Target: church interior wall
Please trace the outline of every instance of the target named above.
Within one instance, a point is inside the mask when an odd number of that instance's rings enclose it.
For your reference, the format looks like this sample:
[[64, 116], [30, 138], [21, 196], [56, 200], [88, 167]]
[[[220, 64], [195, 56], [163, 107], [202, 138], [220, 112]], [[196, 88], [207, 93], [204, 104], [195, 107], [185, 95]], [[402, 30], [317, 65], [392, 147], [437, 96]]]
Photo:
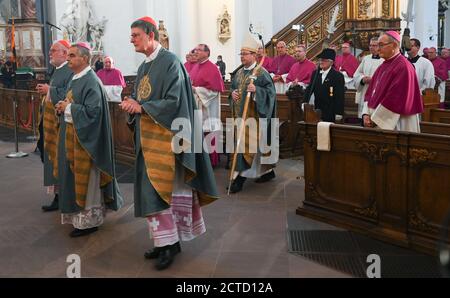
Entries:
[[[318, 0], [293, 1], [289, 0], [219, 0], [215, 1], [207, 0], [166, 0], [162, 2], [157, 0], [134, 0], [125, 6], [123, 1], [115, 0], [97, 0], [89, 1], [98, 19], [105, 17], [108, 21], [103, 39], [104, 51], [106, 55], [110, 55], [115, 58], [117, 67], [122, 70], [125, 75], [133, 75], [144, 58], [143, 55], [134, 53], [134, 49], [130, 42], [130, 25], [132, 21], [145, 15], [151, 15], [156, 21], [163, 20], [170, 37], [170, 49], [184, 62], [186, 53], [192, 49], [199, 43], [207, 43], [211, 49], [211, 59], [214, 63], [218, 55], [222, 55], [227, 65], [227, 72], [230, 72], [240, 65], [239, 48], [250, 23], [254, 25], [254, 30], [262, 34], [265, 42], [269, 42], [271, 37]], [[411, 26], [411, 36], [420, 39], [425, 47], [437, 46], [437, 0], [431, 1], [414, 0], [416, 18]], [[218, 36], [217, 19], [222, 13], [225, 5], [232, 18], [230, 26], [231, 38], [224, 43], [219, 42]], [[54, 22], [57, 26], [71, 1], [52, 0], [49, 6], [49, 16], [51, 21], [53, 15]], [[406, 12], [408, 0], [400, 0], [402, 12]], [[450, 44], [450, 28], [446, 33], [446, 45]], [[447, 11], [447, 22], [450, 26], [450, 11]], [[406, 22], [402, 22], [402, 28], [406, 28]], [[58, 38], [64, 37], [60, 32]]]
[[275, 34], [285, 27], [289, 23], [297, 17], [303, 12], [309, 8], [319, 0], [304, 0], [300, 1], [284, 0], [276, 0], [272, 1], [273, 21], [273, 33]]
[[415, 20], [414, 21], [414, 34], [411, 36], [420, 40], [422, 45], [422, 49], [426, 47], [437, 47], [438, 39], [438, 0], [431, 1], [415, 0], [414, 3]]
[[[134, 0], [131, 5], [123, 6], [123, 1], [115, 0], [97, 0], [90, 3], [98, 19], [104, 17], [108, 20], [103, 41], [105, 54], [115, 58], [117, 67], [122, 70], [125, 75], [135, 75], [138, 66], [144, 58], [141, 54], [135, 54], [132, 46], [129, 41], [130, 30], [129, 26], [133, 20], [145, 15], [151, 15], [156, 21], [163, 20], [169, 34], [170, 42], [170, 49], [184, 61], [185, 54], [199, 43], [207, 43], [211, 48], [211, 60], [215, 62], [218, 55], [222, 55], [227, 65], [227, 72], [231, 71], [240, 65], [240, 59], [238, 55], [240, 43], [243, 39], [250, 23], [254, 24], [254, 30], [263, 34], [265, 42], [269, 42], [271, 37], [293, 19], [318, 0], [299, 1], [279, 0], [222, 0], [218, 1], [202, 0], [165, 0], [162, 5], [161, 1], [153, 0]], [[223, 12], [224, 5], [232, 17], [230, 28], [233, 36], [226, 43], [222, 44], [217, 37], [217, 19]], [[50, 6], [54, 10], [52, 14], [57, 26], [61, 18], [71, 1], [58, 1], [54, 0]], [[63, 38], [62, 33], [58, 31], [58, 38]]]
[[445, 47], [450, 48], [450, 10], [449, 8], [446, 12], [446, 18], [445, 35]]

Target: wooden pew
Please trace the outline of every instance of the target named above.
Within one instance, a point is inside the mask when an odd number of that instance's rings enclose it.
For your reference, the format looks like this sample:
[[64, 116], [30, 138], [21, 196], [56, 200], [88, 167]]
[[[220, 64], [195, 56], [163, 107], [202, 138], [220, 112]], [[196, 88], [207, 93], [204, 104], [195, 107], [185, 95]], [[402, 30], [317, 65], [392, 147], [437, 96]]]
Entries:
[[[298, 122], [302, 120], [302, 113], [300, 107], [303, 98], [298, 98], [294, 100], [288, 99], [286, 95], [277, 95], [277, 116], [280, 120], [280, 157], [283, 159], [301, 155], [302, 153], [302, 142], [297, 142], [297, 138], [299, 130]], [[224, 126], [227, 118], [231, 118], [231, 111], [228, 99], [228, 93], [224, 93], [221, 97], [221, 119]]]
[[421, 133], [425, 134], [429, 134], [442, 135], [450, 136], [450, 124], [437, 123], [431, 122], [422, 122], [420, 123], [421, 129]]
[[[443, 222], [450, 209], [450, 136], [387, 131], [339, 125], [331, 125], [331, 152], [317, 152], [317, 124], [301, 123], [303, 139], [305, 143], [305, 200], [302, 207], [297, 208], [298, 214], [368, 235], [374, 238], [435, 255]], [[450, 126], [446, 126], [447, 134]], [[438, 124], [429, 124], [430, 127]], [[446, 241], [449, 242], [448, 234]]]
[[345, 123], [352, 122], [353, 124], [358, 117], [358, 106], [355, 102], [356, 92], [355, 90], [347, 90], [345, 93], [344, 114], [344, 121]]
[[422, 120], [424, 121], [428, 121], [432, 122], [431, 117], [431, 110], [439, 108], [440, 104], [440, 97], [438, 92], [437, 92], [433, 89], [426, 89], [423, 98], [424, 107], [424, 111], [422, 115]]
[[438, 109], [431, 109], [430, 112], [430, 116], [429, 121], [432, 122], [439, 123], [450, 124], [450, 110]]

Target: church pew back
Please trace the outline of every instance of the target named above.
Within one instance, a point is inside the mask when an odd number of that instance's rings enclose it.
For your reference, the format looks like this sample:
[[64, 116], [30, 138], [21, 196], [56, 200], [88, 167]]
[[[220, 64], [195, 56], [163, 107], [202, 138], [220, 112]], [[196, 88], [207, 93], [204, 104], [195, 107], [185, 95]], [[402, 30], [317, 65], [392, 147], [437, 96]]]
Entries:
[[297, 208], [298, 214], [365, 234], [371, 237], [431, 254], [437, 254], [436, 249], [442, 227], [441, 225], [450, 208], [450, 136], [376, 130], [340, 125], [331, 125], [331, 152], [317, 152], [317, 125], [313, 124], [301, 123], [304, 145], [305, 175], [305, 200], [302, 207]]

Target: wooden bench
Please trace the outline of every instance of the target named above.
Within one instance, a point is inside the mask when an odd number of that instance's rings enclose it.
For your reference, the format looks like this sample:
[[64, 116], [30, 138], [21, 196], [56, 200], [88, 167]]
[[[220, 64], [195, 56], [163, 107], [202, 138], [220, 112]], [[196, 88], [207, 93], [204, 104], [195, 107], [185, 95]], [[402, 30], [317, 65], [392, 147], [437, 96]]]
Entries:
[[430, 122], [439, 123], [450, 124], [450, 110], [438, 109], [431, 109], [430, 112], [430, 116], [429, 120]]
[[[422, 127], [427, 133], [418, 134], [405, 132], [387, 131], [340, 125], [331, 125], [331, 152], [317, 152], [317, 124], [301, 122], [304, 145], [305, 183], [305, 200], [302, 207], [297, 208], [298, 214], [361, 233], [390, 243], [407, 247], [430, 254], [435, 254], [444, 219], [450, 211], [450, 129], [450, 125], [431, 123], [422, 123]], [[444, 131], [446, 135], [434, 135], [429, 133]]]

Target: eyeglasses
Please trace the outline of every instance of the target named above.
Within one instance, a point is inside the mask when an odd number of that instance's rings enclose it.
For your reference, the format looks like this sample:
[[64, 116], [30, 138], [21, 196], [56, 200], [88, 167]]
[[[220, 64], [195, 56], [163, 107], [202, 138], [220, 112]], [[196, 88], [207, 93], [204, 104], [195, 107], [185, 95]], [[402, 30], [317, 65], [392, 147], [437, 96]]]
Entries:
[[379, 42], [379, 46], [380, 48], [386, 46], [390, 44], [392, 44], [392, 42], [387, 43], [383, 43]]
[[246, 53], [240, 53], [237, 55], [241, 56], [245, 56], [253, 54], [248, 52]]

